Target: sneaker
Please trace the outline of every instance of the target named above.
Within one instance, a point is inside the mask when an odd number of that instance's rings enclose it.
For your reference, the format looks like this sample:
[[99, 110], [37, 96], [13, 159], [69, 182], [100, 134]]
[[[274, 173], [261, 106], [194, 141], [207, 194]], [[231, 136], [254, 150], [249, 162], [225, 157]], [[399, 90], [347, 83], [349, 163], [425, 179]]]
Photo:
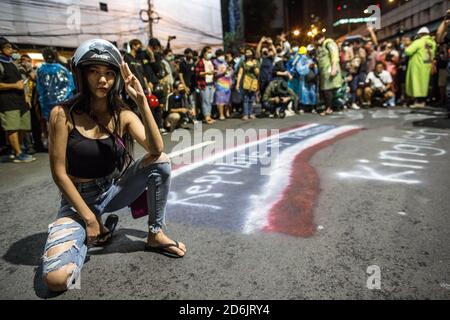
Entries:
[[166, 129], [162, 128], [160, 128], [160, 131], [161, 135], [167, 135], [169, 133]]
[[285, 113], [286, 113], [286, 117], [291, 117], [296, 115], [296, 113], [294, 111], [290, 110], [286, 110]]
[[413, 107], [412, 105], [412, 108], [417, 109], [421, 109], [426, 107], [426, 104], [424, 103], [415, 103]]
[[360, 107], [355, 103], [353, 103], [351, 107], [351, 109], [356, 110], [360, 110]]
[[27, 163], [32, 162], [36, 160], [37, 159], [29, 155], [22, 153], [17, 156], [14, 156], [14, 160], [13, 158], [12, 162], [17, 163]]

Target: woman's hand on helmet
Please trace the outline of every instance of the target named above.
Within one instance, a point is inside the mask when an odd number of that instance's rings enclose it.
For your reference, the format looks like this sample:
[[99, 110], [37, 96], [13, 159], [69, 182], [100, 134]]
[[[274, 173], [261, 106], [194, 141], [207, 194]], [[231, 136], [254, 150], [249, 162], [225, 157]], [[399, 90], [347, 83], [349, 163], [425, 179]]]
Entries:
[[142, 101], [145, 101], [146, 97], [146, 96], [142, 87], [136, 76], [134, 76], [129, 67], [127, 63], [123, 63], [121, 66], [121, 73], [125, 83], [125, 89], [128, 94], [137, 104]]

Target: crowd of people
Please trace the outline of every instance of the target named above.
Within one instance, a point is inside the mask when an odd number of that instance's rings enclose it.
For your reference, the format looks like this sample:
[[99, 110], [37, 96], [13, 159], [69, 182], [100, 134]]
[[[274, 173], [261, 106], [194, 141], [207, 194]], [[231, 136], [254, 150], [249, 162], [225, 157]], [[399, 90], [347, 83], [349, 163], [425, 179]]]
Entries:
[[[238, 117], [245, 121], [252, 121], [258, 118], [283, 118], [305, 113], [315, 113], [326, 116], [348, 108], [357, 110], [363, 108], [405, 106], [413, 108], [421, 108], [428, 104], [445, 105], [447, 100], [447, 76], [448, 54], [446, 31], [450, 21], [445, 18], [435, 37], [426, 27], [421, 28], [414, 39], [404, 35], [391, 41], [379, 42], [373, 29], [368, 29], [369, 37], [352, 36], [338, 42], [320, 33], [308, 44], [302, 45], [282, 34], [273, 39], [269, 37], [262, 37], [256, 47], [244, 46], [236, 50], [214, 49], [206, 46], [199, 52], [188, 48], [181, 54], [175, 54], [171, 48], [171, 41], [176, 37], [170, 37], [165, 47], [158, 39], [152, 38], [146, 44], [136, 39], [129, 41], [127, 50], [121, 50], [123, 59], [143, 87], [161, 133], [165, 134], [199, 121], [209, 124]], [[73, 76], [67, 59], [63, 59], [54, 48], [43, 49], [44, 63], [35, 69], [28, 54], [18, 55], [16, 47], [4, 38], [0, 38], [0, 117], [1, 121], [0, 148], [9, 150], [8, 162], [29, 162], [35, 160], [32, 153], [47, 149], [47, 122], [52, 107], [60, 104], [76, 94]], [[124, 90], [123, 97], [132, 110], [137, 110], [137, 106]]]

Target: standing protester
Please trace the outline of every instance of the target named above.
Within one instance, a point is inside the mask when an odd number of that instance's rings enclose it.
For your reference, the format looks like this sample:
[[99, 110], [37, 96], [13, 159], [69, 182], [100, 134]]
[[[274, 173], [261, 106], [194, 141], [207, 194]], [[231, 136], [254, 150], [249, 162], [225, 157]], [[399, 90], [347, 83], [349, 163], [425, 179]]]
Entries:
[[214, 103], [217, 107], [219, 112], [219, 119], [223, 121], [224, 120], [231, 117], [230, 105], [231, 93], [231, 88], [233, 79], [233, 70], [227, 63], [225, 58], [225, 54], [223, 50], [220, 49], [215, 52], [216, 58], [214, 61], [215, 71], [215, 90]]
[[361, 108], [358, 104], [358, 97], [361, 96], [361, 90], [364, 85], [368, 70], [367, 57], [366, 51], [362, 45], [363, 39], [357, 38], [352, 42], [348, 51], [350, 57], [347, 58], [349, 62], [348, 65], [348, 71], [352, 78], [351, 83], [352, 103], [351, 108], [355, 110], [359, 110]]
[[398, 84], [397, 100], [399, 105], [405, 105], [407, 100], [406, 93], [406, 76], [409, 62], [409, 58], [406, 52], [406, 48], [410, 46], [411, 42], [411, 38], [409, 37], [403, 36], [400, 45], [398, 71]]
[[207, 47], [209, 46], [203, 48], [195, 69], [197, 80], [197, 87], [200, 91], [202, 103], [202, 109], [204, 120], [207, 124], [214, 124], [216, 121], [211, 118], [212, 105], [214, 98], [214, 66], [212, 62], [213, 55], [211, 47]]
[[[61, 206], [58, 212], [56, 221], [49, 226], [49, 233], [43, 256], [43, 274], [45, 283], [51, 291], [63, 291], [71, 288], [73, 283], [80, 275], [89, 245], [106, 245], [112, 238], [112, 234], [118, 222], [118, 216], [110, 215], [103, 226], [101, 216], [105, 213], [120, 210], [145, 193], [147, 201], [148, 219], [148, 236], [145, 250], [180, 258], [186, 254], [185, 245], [167, 237], [163, 231], [165, 223], [165, 210], [170, 187], [171, 167], [169, 157], [163, 153], [164, 144], [156, 123], [151, 112], [142, 86], [127, 64], [122, 63], [120, 53], [112, 44], [104, 40], [97, 39], [85, 42], [76, 50], [72, 63], [79, 93], [74, 99], [52, 110], [50, 122], [50, 163], [53, 177], [62, 194]], [[125, 90], [138, 107], [142, 120], [127, 108], [119, 96], [120, 87], [123, 80], [125, 81]], [[133, 163], [131, 154], [134, 139], [147, 151], [147, 155]]]
[[189, 102], [194, 112], [196, 111], [196, 102], [195, 79], [195, 63], [192, 49], [189, 48], [184, 51], [184, 56], [181, 60], [180, 64], [180, 68], [179, 79], [183, 85], [189, 98]]
[[317, 46], [317, 57], [320, 76], [320, 88], [324, 97], [326, 109], [321, 115], [329, 115], [333, 113], [333, 103], [336, 92], [343, 84], [339, 60], [339, 48], [335, 42], [331, 39], [327, 39], [323, 34], [320, 33], [314, 38]]
[[[144, 52], [141, 41], [137, 39], [134, 39], [129, 42], [130, 49], [130, 53], [125, 53], [124, 57], [124, 61], [130, 66], [131, 71], [136, 77], [140, 83], [146, 94], [149, 94], [151, 91], [149, 87], [148, 81], [144, 75], [144, 69], [142, 61], [144, 57]], [[131, 106], [134, 111], [138, 114], [137, 106], [132, 99], [128, 96], [126, 96], [125, 101]]]
[[45, 61], [37, 70], [36, 85], [41, 112], [42, 120], [43, 145], [46, 149], [48, 146], [48, 124], [50, 113], [54, 106], [58, 105], [71, 98], [75, 90], [75, 86], [72, 74], [69, 70], [58, 62], [58, 53], [55, 48], [51, 47], [44, 49], [42, 53]]
[[173, 62], [175, 58], [175, 57], [171, 49], [165, 49], [163, 52], [162, 67], [163, 65], [164, 72], [167, 76], [160, 80], [163, 81], [163, 86], [164, 84], [166, 96], [171, 92], [173, 91], [173, 86], [175, 81], [174, 78], [174, 69]]
[[406, 50], [405, 53], [410, 57], [406, 79], [406, 92], [408, 96], [416, 100], [414, 107], [419, 107], [417, 108], [425, 107], [425, 102], [419, 102], [419, 100], [424, 100], [428, 95], [433, 61], [436, 53], [436, 43], [430, 35], [429, 29], [423, 26], [418, 33], [418, 39], [413, 42]]
[[299, 79], [299, 90], [295, 92], [298, 96], [300, 101], [300, 109], [303, 111], [312, 112], [318, 102], [317, 91], [317, 80], [319, 71], [317, 66], [314, 61], [311, 55], [314, 49], [312, 46], [308, 46], [308, 48], [302, 47], [299, 51], [299, 56], [298, 60], [293, 67], [294, 67]]
[[446, 91], [447, 77], [448, 55], [448, 48], [447, 44], [441, 44], [439, 47], [439, 53], [437, 57], [438, 84], [439, 94], [439, 99], [440, 97], [439, 104], [445, 107], [446, 103]]
[[6, 38], [0, 38], [0, 122], [3, 129], [6, 133], [9, 142], [12, 148], [13, 153], [9, 159], [15, 163], [32, 162], [35, 158], [22, 152], [21, 147], [22, 140], [25, 133], [31, 131], [30, 112], [26, 105], [24, 93], [24, 83], [17, 67], [12, 60], [13, 48], [11, 43]]
[[35, 100], [36, 93], [36, 72], [33, 67], [31, 57], [25, 54], [20, 57], [18, 68], [24, 82], [24, 89], [26, 105], [30, 111], [31, 124], [32, 130], [32, 134], [28, 134], [25, 136], [24, 143], [28, 142], [27, 149], [26, 153], [31, 154], [36, 153], [36, 150], [43, 151], [45, 150], [42, 143], [42, 139], [41, 135], [42, 131], [40, 121], [40, 111], [37, 107], [38, 105]]
[[[446, 14], [442, 22], [439, 27], [437, 32], [436, 37], [437, 42], [441, 44], [445, 44], [448, 46], [450, 43], [450, 29], [449, 31], [450, 23], [450, 10], [447, 10]], [[450, 119], [450, 59], [448, 59], [447, 70], [446, 93], [446, 107], [448, 112], [448, 116]]]
[[262, 37], [258, 45], [256, 54], [260, 61], [260, 71], [259, 82], [260, 92], [262, 96], [266, 89], [272, 80], [272, 76], [274, 65], [274, 58], [276, 53], [276, 49], [271, 38]]
[[255, 52], [249, 48], [245, 50], [245, 61], [241, 65], [239, 69], [237, 82], [238, 88], [242, 89], [243, 93], [243, 115], [242, 120], [257, 119], [253, 111], [253, 105], [256, 99], [256, 95], [258, 91], [258, 79], [260, 71], [258, 62], [255, 58]]
[[144, 70], [146, 76], [151, 84], [152, 93], [156, 96], [159, 102], [159, 107], [152, 108], [152, 113], [158, 125], [161, 134], [166, 135], [167, 131], [163, 126], [163, 117], [162, 113], [165, 108], [168, 94], [164, 79], [168, 76], [163, 65], [163, 50], [160, 41], [156, 38], [151, 38], [145, 51], [143, 56]]
[[399, 51], [395, 48], [393, 43], [387, 43], [384, 52], [381, 53], [379, 57], [379, 61], [383, 62], [387, 71], [389, 72], [393, 80], [392, 89], [395, 94], [398, 90], [398, 66], [400, 59], [400, 55]]

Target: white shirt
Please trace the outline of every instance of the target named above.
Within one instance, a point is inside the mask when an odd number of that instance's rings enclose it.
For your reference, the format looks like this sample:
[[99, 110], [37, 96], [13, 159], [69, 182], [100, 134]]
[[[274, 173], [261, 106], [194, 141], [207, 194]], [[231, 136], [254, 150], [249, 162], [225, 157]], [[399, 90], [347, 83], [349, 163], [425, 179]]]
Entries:
[[[209, 72], [213, 73], [214, 71], [214, 66], [211, 60], [208, 60], [204, 59], [205, 71], [205, 72]], [[209, 84], [213, 83], [214, 81], [214, 75], [206, 75], [205, 78], [206, 83]]]
[[380, 74], [376, 76], [374, 72], [370, 72], [366, 79], [366, 83], [371, 83], [371, 87], [375, 89], [386, 89], [386, 86], [390, 85], [393, 81], [391, 74], [387, 71], [385, 70]]

